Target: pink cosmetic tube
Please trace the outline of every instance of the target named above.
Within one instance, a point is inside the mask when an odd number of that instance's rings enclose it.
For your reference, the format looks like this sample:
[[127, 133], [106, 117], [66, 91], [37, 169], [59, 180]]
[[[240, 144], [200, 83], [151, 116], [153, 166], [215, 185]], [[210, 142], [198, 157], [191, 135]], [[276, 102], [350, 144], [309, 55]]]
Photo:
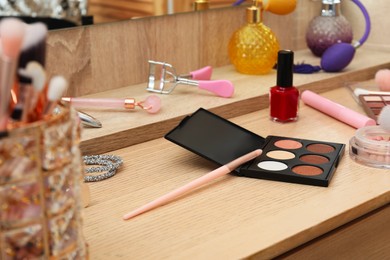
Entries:
[[332, 101], [321, 96], [309, 90], [305, 90], [301, 95], [301, 100], [306, 104], [338, 120], [356, 128], [360, 128], [365, 126], [369, 126], [376, 125], [376, 121], [368, 117], [350, 109]]

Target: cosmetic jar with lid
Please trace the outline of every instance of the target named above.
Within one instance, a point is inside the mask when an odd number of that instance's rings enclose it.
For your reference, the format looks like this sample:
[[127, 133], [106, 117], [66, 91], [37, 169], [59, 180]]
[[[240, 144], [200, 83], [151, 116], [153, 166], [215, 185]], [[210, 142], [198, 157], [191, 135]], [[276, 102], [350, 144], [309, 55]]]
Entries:
[[351, 158], [357, 162], [368, 166], [380, 168], [390, 169], [390, 133], [379, 126], [368, 126], [360, 128], [356, 131], [355, 136], [350, 139], [350, 147], [349, 151]]

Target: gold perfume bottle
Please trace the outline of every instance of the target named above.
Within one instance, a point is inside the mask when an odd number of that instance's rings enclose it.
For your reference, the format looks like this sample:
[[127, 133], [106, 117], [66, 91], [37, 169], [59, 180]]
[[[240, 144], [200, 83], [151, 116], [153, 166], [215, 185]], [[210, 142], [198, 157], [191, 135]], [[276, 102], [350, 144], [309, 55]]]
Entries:
[[267, 74], [271, 70], [276, 63], [279, 49], [279, 43], [275, 35], [269, 27], [265, 26], [262, 22], [262, 15], [263, 9], [261, 0], [254, 0], [252, 6], [247, 9], [247, 24], [242, 27], [233, 34], [229, 42], [228, 49], [230, 61], [235, 67], [238, 72], [246, 74], [254, 74], [252, 75]]

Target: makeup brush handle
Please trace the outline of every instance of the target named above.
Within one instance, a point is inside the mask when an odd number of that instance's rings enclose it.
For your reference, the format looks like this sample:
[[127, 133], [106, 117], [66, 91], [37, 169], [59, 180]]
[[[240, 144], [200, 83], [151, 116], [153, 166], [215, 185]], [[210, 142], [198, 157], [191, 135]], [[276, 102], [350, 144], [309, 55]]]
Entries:
[[96, 107], [101, 108], [124, 108], [125, 100], [126, 99], [112, 98], [71, 98], [67, 97], [69, 98], [62, 98], [62, 100], [66, 102], [70, 102], [70, 104], [76, 108]]
[[234, 160], [229, 163], [218, 168], [188, 183], [183, 186], [176, 189], [136, 209], [124, 215], [122, 219], [127, 220], [138, 215], [155, 208], [161, 205], [165, 204], [182, 195], [189, 191], [190, 191], [207, 183], [229, 173], [235, 169], [239, 166], [259, 156], [263, 150], [257, 149], [242, 156]]
[[216, 95], [227, 98], [231, 97], [234, 93], [234, 87], [232, 83], [230, 81], [226, 80], [217, 80], [213, 81], [198, 81], [198, 87], [201, 89], [209, 91], [216, 94]]
[[210, 80], [211, 78], [212, 72], [212, 68], [211, 66], [207, 66], [200, 69], [190, 72], [191, 78], [195, 80]]
[[221, 176], [228, 174], [231, 170], [225, 165], [224, 165], [201, 177], [197, 179], [162, 196], [124, 215], [122, 219], [127, 220], [138, 215], [155, 208], [165, 204], [182, 195], [189, 191], [201, 186], [206, 183], [215, 179]]

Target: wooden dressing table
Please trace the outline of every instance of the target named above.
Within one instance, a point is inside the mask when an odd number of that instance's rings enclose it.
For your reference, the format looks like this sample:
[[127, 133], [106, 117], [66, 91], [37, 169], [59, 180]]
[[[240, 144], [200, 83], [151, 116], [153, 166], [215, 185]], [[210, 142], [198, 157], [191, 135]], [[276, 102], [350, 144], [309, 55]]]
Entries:
[[[386, 259], [390, 254], [390, 171], [362, 166], [351, 160], [348, 154], [348, 142], [356, 130], [301, 103], [299, 122], [287, 124], [272, 123], [268, 118], [268, 90], [277, 81], [275, 72], [262, 76], [250, 76], [237, 73], [229, 63], [225, 47], [233, 32], [245, 23], [245, 11], [243, 7], [168, 16], [87, 27], [74, 30], [51, 32], [48, 41], [48, 69], [51, 74], [63, 74], [71, 80], [71, 87], [67, 94], [71, 96], [104, 97], [133, 97], [141, 99], [146, 97], [147, 59], [170, 62], [182, 73], [208, 65], [214, 66], [213, 79], [230, 79], [237, 89], [232, 99], [219, 98], [191, 87], [179, 86], [169, 95], [161, 96], [163, 107], [160, 114], [150, 115], [142, 111], [120, 111], [84, 110], [102, 121], [103, 129], [84, 129], [81, 147], [85, 155], [109, 153], [121, 156], [125, 163], [115, 176], [102, 182], [88, 183], [91, 193], [90, 205], [84, 211], [84, 232], [89, 245], [90, 259], [259, 259]], [[264, 137], [271, 134], [347, 144], [347, 149], [328, 188], [238, 177], [228, 175], [190, 193], [171, 203], [127, 221], [122, 221], [122, 215], [214, 169], [218, 166], [162, 138], [171, 129], [185, 116], [194, 112], [199, 105]], [[367, 45], [359, 49], [353, 62], [343, 73], [318, 73], [310, 75], [294, 75], [294, 83], [300, 90], [309, 89], [353, 109], [364, 113], [344, 86], [347, 82], [371, 80], [378, 69], [390, 67], [390, 51], [385, 39], [379, 43], [378, 32], [372, 35], [374, 49]], [[296, 49], [296, 62], [304, 61], [315, 65], [320, 61], [305, 50], [304, 29], [311, 18], [318, 13], [317, 6], [299, 0], [296, 12], [284, 17], [265, 15], [265, 21], [278, 35], [282, 48]], [[386, 1], [375, 1], [375, 11], [379, 14], [373, 16], [373, 30], [380, 30]], [[180, 35], [180, 45], [172, 35]]]
[[[348, 140], [354, 135], [355, 129], [301, 103], [298, 122], [285, 124], [271, 122], [268, 117], [267, 90], [274, 84], [275, 72], [265, 76], [247, 76], [236, 73], [230, 65], [214, 70], [215, 77], [233, 80], [236, 88], [235, 96], [231, 99], [222, 99], [186, 86], [179, 86], [170, 95], [162, 96], [163, 108], [159, 116], [147, 115], [142, 111], [112, 114], [116, 112], [88, 111], [102, 120], [104, 127], [100, 129], [86, 129], [82, 146], [88, 152], [99, 152], [99, 147], [123, 158], [124, 164], [115, 177], [104, 181], [88, 184], [91, 191], [91, 204], [85, 209], [84, 224], [85, 234], [90, 247], [90, 259], [266, 259], [271, 258], [290, 259], [385, 259], [390, 254], [390, 206], [390, 175], [388, 170], [372, 168], [357, 164], [348, 155]], [[223, 177], [168, 204], [127, 221], [121, 219], [122, 215], [218, 167], [212, 163], [160, 137], [185, 115], [194, 112], [199, 106], [203, 106], [262, 136], [276, 135], [343, 143], [347, 144], [346, 151], [328, 188], [238, 177], [230, 175]], [[363, 113], [363, 109], [354, 101], [349, 90], [342, 85], [364, 75], [369, 75], [385, 64], [386, 56], [373, 50], [364, 49], [345, 72], [335, 74], [321, 73], [310, 75], [294, 75], [294, 83], [301, 89], [311, 89], [332, 100]], [[113, 149], [118, 144], [111, 141], [111, 135], [118, 138], [118, 143], [133, 139], [145, 140], [121, 149]], [[127, 91], [123, 89], [105, 92], [104, 96], [120, 96]], [[132, 89], [132, 93], [145, 95], [144, 83]], [[296, 55], [298, 60], [310, 57], [307, 51], [299, 51]], [[159, 137], [150, 141], [148, 135]]]

